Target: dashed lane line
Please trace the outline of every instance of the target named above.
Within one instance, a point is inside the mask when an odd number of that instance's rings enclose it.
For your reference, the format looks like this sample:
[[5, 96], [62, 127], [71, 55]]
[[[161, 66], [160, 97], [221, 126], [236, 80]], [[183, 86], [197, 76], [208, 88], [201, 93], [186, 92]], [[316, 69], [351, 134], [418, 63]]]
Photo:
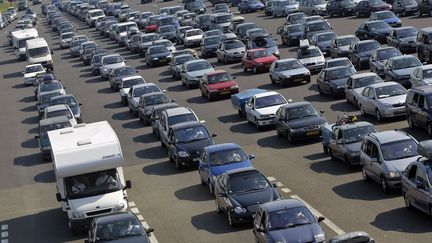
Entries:
[[[128, 204], [131, 212], [136, 215], [136, 216], [141, 223], [145, 229], [149, 229], [150, 227], [146, 221], [145, 221], [143, 216], [141, 215], [139, 210], [134, 202], [129, 202]], [[148, 234], [150, 242], [153, 243], [158, 243], [157, 237], [156, 239], [154, 232]], [[2, 241], [1, 243], [3, 243]]]
[[6, 243], [10, 242], [8, 240], [9, 236], [8, 231], [8, 226], [6, 223], [5, 225], [1, 225], [1, 240], [0, 242], [2, 243]]

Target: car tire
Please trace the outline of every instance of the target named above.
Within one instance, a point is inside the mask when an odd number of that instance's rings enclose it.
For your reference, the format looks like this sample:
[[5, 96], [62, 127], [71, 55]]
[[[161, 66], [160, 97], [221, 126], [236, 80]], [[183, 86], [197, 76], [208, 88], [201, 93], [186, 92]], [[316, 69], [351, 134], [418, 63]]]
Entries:
[[403, 193], [403, 196], [406, 209], [411, 210], [412, 208], [412, 206], [408, 196], [407, 197], [406, 193]]
[[407, 122], [410, 129], [415, 129], [415, 125], [411, 117], [411, 116], [408, 115], [407, 118]]
[[168, 152], [168, 158], [169, 162], [174, 162], [174, 160], [172, 156], [172, 154], [169, 150]]
[[212, 101], [212, 97], [210, 93], [210, 91], [207, 95], [207, 99], [210, 103]]
[[312, 11], [312, 15], [316, 15], [316, 12], [314, 11]]
[[204, 92], [201, 90], [201, 97], [203, 97], [204, 99], [205, 95]]
[[405, 18], [407, 15], [407, 14], [405, 10], [403, 10], [402, 14]]
[[427, 132], [430, 138], [431, 136], [432, 138], [432, 123], [430, 122], [428, 122], [427, 125], [426, 130], [427, 128]]
[[370, 180], [370, 179], [366, 172], [364, 167], [362, 167], [362, 173], [361, 171], [362, 175], [362, 178], [364, 182], [369, 182]]
[[209, 182], [207, 184], [209, 188], [209, 191], [211, 195], [214, 195], [214, 189], [213, 185]]
[[276, 135], [278, 138], [282, 138], [284, 136], [282, 134], [277, 127], [276, 127], [275, 131], [276, 129]]
[[160, 140], [160, 144], [162, 148], [165, 148], [166, 147], [164, 143], [161, 141]]
[[69, 226], [72, 234], [75, 235], [79, 235], [81, 232], [79, 228], [75, 223], [71, 222], [69, 222]]
[[243, 73], [244, 72], [248, 72], [248, 70], [244, 64], [242, 64]]
[[345, 155], [344, 157], [344, 161], [346, 164], [348, 169], [350, 170], [354, 169], [354, 166], [349, 159], [348, 156]]
[[334, 89], [331, 89], [330, 92], [331, 97], [334, 99], [336, 99], [337, 98], [337, 94], [332, 90]]
[[227, 64], [229, 63], [225, 55], [224, 59], [224, 63]]
[[357, 18], [360, 18], [361, 16], [359, 12], [357, 11], [356, 10], [355, 14]]
[[380, 179], [381, 190], [386, 194], [387, 194], [391, 191], [390, 190], [388, 186], [388, 184], [386, 180], [382, 175]]
[[381, 122], [383, 119], [383, 118], [379, 110], [377, 108], [376, 110], [376, 115], [377, 121]]
[[143, 120], [141, 113], [138, 113], [139, 120], [143, 122], [144, 122], [144, 118]]
[[320, 95], [324, 95], [324, 94], [319, 85], [318, 86], [318, 91]]
[[276, 85], [276, 83], [274, 79], [273, 79], [271, 75], [270, 76], [271, 84], [274, 85]]
[[287, 139], [289, 144], [294, 144], [295, 141], [294, 140], [291, 134], [289, 133], [287, 133]]
[[331, 149], [329, 148], [328, 150], [330, 157], [332, 161], [336, 161], [336, 158], [333, 153]]
[[330, 153], [329, 152], [329, 150], [327, 146], [325, 145], [323, 145], [323, 152], [326, 154]]
[[253, 72], [254, 74], [258, 74], [258, 71], [255, 66], [253, 68]]
[[261, 124], [260, 126], [258, 121], [258, 120], [259, 119], [255, 118], [255, 125], [258, 130], [261, 130], [262, 128]]
[[230, 227], [235, 227], [235, 224], [233, 220], [232, 219], [231, 212], [229, 208], [227, 211], [227, 215], [228, 223]]
[[347, 17], [347, 13], [344, 11], [342, 11], [342, 15], [343, 17]]
[[365, 112], [363, 107], [360, 103], [359, 105], [359, 109], [362, 116], [365, 116], [366, 114], [366, 112]]
[[176, 169], [179, 171], [183, 169], [183, 167], [179, 162], [178, 160], [173, 160], [175, 161]]
[[422, 15], [422, 13], [419, 9], [418, 11], [418, 17], [421, 17]]
[[283, 17], [287, 17], [287, 15], [286, 11], [283, 11]]

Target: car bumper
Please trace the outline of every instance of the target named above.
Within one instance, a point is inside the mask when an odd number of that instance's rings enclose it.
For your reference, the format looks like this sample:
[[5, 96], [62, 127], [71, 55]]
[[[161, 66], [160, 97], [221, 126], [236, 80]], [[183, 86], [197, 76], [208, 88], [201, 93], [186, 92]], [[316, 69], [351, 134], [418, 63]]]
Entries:
[[274, 125], [275, 123], [274, 121], [274, 117], [269, 117], [271, 118], [265, 118], [257, 119], [258, 125], [263, 126]]
[[233, 212], [231, 213], [232, 217], [232, 221], [237, 224], [242, 224], [249, 223], [253, 221], [253, 216], [255, 213], [256, 212], [251, 212], [247, 211], [249, 212], [243, 213], [238, 214]]
[[297, 140], [304, 140], [320, 138], [321, 136], [321, 129], [319, 126], [319, 128], [307, 130], [301, 131], [296, 131], [290, 132], [291, 139], [292, 138], [293, 138]]
[[305, 66], [307, 69], [314, 73], [316, 73], [322, 70], [324, 66], [324, 62], [323, 64], [308, 64], [310, 65], [306, 64]]
[[171, 60], [169, 59], [159, 59], [157, 60], [152, 60], [150, 61], [152, 65], [159, 65], [157, 66], [162, 65], [168, 64]]
[[402, 182], [401, 177], [392, 178], [388, 178], [386, 177], [387, 184], [391, 189], [395, 189], [398, 190], [402, 188]]
[[239, 90], [237, 87], [236, 89], [232, 89], [218, 90], [212, 90], [208, 92], [213, 96], [220, 96], [236, 94], [240, 91]]
[[241, 61], [243, 55], [239, 55], [237, 56], [226, 56], [227, 61], [232, 62], [237, 61]]
[[177, 159], [178, 163], [182, 165], [183, 166], [194, 166], [198, 165], [199, 161], [199, 156], [195, 157], [190, 156], [188, 157], [177, 157]]
[[416, 52], [417, 50], [417, 45], [414, 43], [410, 43], [408, 44], [403, 44], [399, 45], [399, 50], [402, 52]]
[[391, 117], [404, 116], [406, 115], [406, 111], [405, 106], [401, 106], [399, 107], [385, 108], [384, 110], [380, 110], [381, 116], [384, 117]]
[[291, 83], [302, 82], [307, 81], [305, 82], [310, 82], [311, 78], [311, 76], [310, 75], [304, 76], [295, 76], [285, 77], [281, 79], [281, 83], [285, 84], [286, 83]]

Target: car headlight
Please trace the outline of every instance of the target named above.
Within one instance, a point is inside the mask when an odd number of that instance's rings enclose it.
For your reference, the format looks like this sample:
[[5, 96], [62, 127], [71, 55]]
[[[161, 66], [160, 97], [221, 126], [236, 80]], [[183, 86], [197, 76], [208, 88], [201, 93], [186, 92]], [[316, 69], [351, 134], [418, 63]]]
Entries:
[[399, 172], [393, 171], [389, 172], [387, 172], [386, 175], [387, 178], [395, 178], [400, 176]]
[[157, 57], [153, 57], [152, 60], [158, 60], [160, 58]]
[[325, 234], [323, 233], [319, 233], [321, 234], [314, 235], [315, 241], [318, 242], [324, 242], [325, 240]]
[[234, 212], [238, 214], [242, 213], [246, 213], [246, 209], [239, 206], [235, 206], [234, 208]]
[[238, 89], [239, 88], [238, 85], [234, 85], [229, 88], [233, 89]]
[[179, 151], [178, 153], [179, 157], [189, 157], [189, 154], [185, 151]]
[[291, 127], [290, 132], [299, 132], [305, 129], [303, 128], [296, 128], [292, 129]]
[[73, 218], [84, 218], [85, 216], [86, 215], [82, 212], [73, 212], [72, 215]]
[[262, 119], [265, 118], [269, 118], [272, 116], [268, 114], [263, 114], [265, 115], [260, 115], [261, 120]]
[[112, 211], [115, 212], [117, 212], [123, 210], [124, 206], [125, 206], [124, 202], [119, 203], [117, 206], [114, 207]]

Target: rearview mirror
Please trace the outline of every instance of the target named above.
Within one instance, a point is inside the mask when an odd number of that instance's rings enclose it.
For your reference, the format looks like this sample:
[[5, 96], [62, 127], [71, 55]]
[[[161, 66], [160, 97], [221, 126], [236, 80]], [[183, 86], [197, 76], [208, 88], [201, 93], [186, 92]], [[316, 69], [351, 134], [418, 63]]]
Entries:
[[146, 228], [146, 233], [149, 234], [155, 231], [154, 230], [153, 228], [148, 228], [147, 230]]
[[213, 133], [213, 134], [210, 136], [215, 137], [218, 135]]
[[256, 231], [260, 233], [264, 233], [265, 231], [261, 228], [256, 228]]
[[324, 219], [325, 221], [325, 217], [321, 216], [319, 216], [317, 220], [318, 222], [319, 223], [323, 221]]
[[251, 160], [255, 158], [255, 155], [251, 154], [250, 156], [249, 154], [249, 159]]
[[130, 180], [126, 180], [125, 184], [126, 184], [124, 188], [125, 189], [129, 189], [133, 186], [132, 185]]
[[320, 112], [322, 115], [325, 111], [326, 110], [320, 110]]
[[82, 106], [84, 104], [80, 103], [79, 102], [79, 106]]

